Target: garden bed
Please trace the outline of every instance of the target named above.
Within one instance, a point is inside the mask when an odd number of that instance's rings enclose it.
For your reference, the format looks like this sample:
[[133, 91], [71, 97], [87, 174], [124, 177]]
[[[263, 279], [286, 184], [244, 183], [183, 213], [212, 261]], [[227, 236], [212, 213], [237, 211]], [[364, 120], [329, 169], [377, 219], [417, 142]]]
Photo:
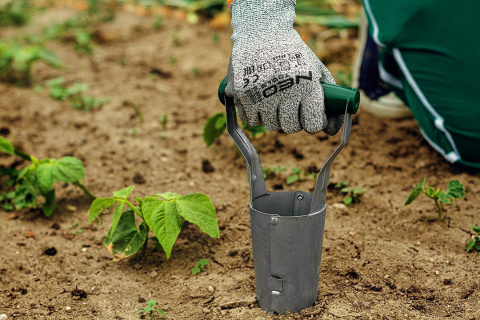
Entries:
[[[207, 149], [202, 138], [203, 125], [210, 115], [223, 110], [216, 94], [219, 82], [225, 75], [231, 47], [229, 30], [214, 30], [206, 23], [190, 25], [172, 17], [165, 20], [161, 29], [155, 31], [149, 18], [124, 12], [97, 30], [104, 43], [96, 45], [94, 55], [79, 55], [68, 42], [50, 42], [47, 47], [59, 56], [65, 67], [61, 70], [38, 64], [33, 69], [33, 84], [44, 87], [43, 92], [0, 82], [0, 133], [17, 147], [39, 158], [74, 156], [84, 161], [86, 177], [83, 181], [98, 197], [109, 197], [113, 191], [135, 184], [135, 194], [140, 196], [169, 191], [185, 194], [200, 192], [210, 197], [216, 207], [220, 229], [220, 239], [211, 239], [192, 224], [185, 224], [169, 260], [152, 246], [145, 262], [137, 258], [115, 262], [102, 244], [110, 223], [88, 223], [88, 210], [92, 200], [74, 185], [56, 184], [58, 207], [50, 218], [45, 218], [40, 210], [0, 211], [0, 239], [3, 249], [0, 258], [0, 312], [13, 319], [139, 319], [137, 312], [153, 298], [170, 319], [480, 319], [480, 257], [478, 252], [466, 253], [472, 225], [479, 224], [480, 173], [447, 163], [424, 140], [414, 119], [382, 120], [360, 111], [355, 118], [350, 142], [332, 166], [331, 182], [346, 181], [365, 190], [358, 204], [342, 205], [343, 195], [335, 188], [328, 191], [328, 204], [318, 298], [315, 305], [296, 314], [278, 316], [266, 314], [256, 303], [248, 209], [249, 193], [244, 160], [238, 154], [231, 139], [225, 135]], [[286, 178], [293, 167], [309, 172], [317, 171], [339, 141], [340, 136], [272, 133], [253, 139], [264, 167], [285, 166], [287, 170], [266, 181], [268, 189], [313, 191], [313, 179], [287, 185]], [[51, 100], [44, 82], [61, 75], [69, 83], [81, 81], [90, 85], [89, 95], [110, 98], [107, 104], [90, 112], [74, 111], [67, 102]], [[438, 221], [434, 204], [425, 197], [408, 206], [403, 206], [410, 191], [425, 176], [430, 186], [444, 188], [452, 178], [465, 184], [466, 197], [445, 208], [445, 217]], [[335, 50], [325, 61], [334, 73], [351, 62], [356, 43], [351, 35], [326, 40], [325, 48]], [[35, 17], [31, 24], [18, 31], [4, 31], [4, 36], [32, 30], [55, 17], [73, 14], [69, 8], [53, 8]], [[17, 158], [1, 154], [0, 166], [26, 165]], [[205, 271], [192, 276], [192, 268], [199, 259], [209, 259]], [[168, 119], [164, 129], [161, 120], [166, 113]], [[136, 107], [142, 113], [144, 122], [137, 116]]]

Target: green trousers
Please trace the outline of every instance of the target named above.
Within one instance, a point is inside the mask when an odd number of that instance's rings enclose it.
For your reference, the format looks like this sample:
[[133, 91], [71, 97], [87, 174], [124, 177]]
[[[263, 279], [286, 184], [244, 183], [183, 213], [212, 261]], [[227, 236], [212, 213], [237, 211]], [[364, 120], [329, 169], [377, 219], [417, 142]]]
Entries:
[[421, 129], [422, 134], [432, 147], [444, 156], [449, 161], [480, 169], [480, 4], [480, 0], [466, 0], [458, 2], [447, 0], [363, 0], [365, 12], [369, 21], [370, 34], [381, 48], [381, 56], [380, 67], [382, 78], [397, 94], [411, 110]]

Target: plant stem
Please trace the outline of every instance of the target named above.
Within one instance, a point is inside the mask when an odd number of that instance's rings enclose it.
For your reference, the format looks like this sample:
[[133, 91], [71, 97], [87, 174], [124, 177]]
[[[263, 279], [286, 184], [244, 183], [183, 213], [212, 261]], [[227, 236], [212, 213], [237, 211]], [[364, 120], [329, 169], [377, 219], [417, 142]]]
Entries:
[[125, 200], [125, 203], [136, 213], [142, 218], [143, 218], [143, 214], [131, 203], [127, 200]]
[[442, 208], [439, 202], [438, 203], [438, 199], [435, 199], [434, 198], [437, 209], [438, 215], [438, 220], [441, 220], [442, 218]]
[[146, 260], [146, 256], [148, 244], [148, 234], [150, 230], [150, 229], [147, 224], [147, 237], [143, 245], [141, 254], [143, 262], [144, 261]]
[[26, 160], [31, 161], [31, 156], [28, 154], [22, 151], [15, 148], [14, 151], [15, 154], [20, 157]]
[[78, 181], [76, 182], [73, 183], [73, 184], [81, 188], [83, 192], [94, 199], [98, 198], [92, 193], [91, 192], [85, 185]]

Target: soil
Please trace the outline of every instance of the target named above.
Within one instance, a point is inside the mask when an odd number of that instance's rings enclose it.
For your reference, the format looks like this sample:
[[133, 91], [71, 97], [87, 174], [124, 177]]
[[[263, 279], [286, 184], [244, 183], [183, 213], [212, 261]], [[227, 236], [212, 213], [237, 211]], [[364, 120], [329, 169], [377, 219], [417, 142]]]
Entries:
[[[114, 21], [98, 27], [103, 40], [92, 57], [76, 53], [71, 42], [49, 42], [48, 47], [60, 57], [66, 67], [62, 71], [40, 64], [34, 66], [33, 83], [44, 86], [46, 80], [62, 75], [68, 83], [81, 81], [91, 86], [88, 95], [111, 98], [108, 104], [91, 112], [74, 111], [68, 103], [51, 100], [46, 89], [40, 92], [0, 82], [0, 133], [17, 147], [39, 158], [73, 155], [83, 160], [87, 174], [83, 182], [99, 197], [108, 197], [114, 191], [129, 185], [135, 185], [134, 195], [140, 196], [169, 191], [185, 194], [199, 192], [209, 195], [216, 207], [221, 234], [220, 239], [210, 239], [194, 225], [185, 224], [169, 260], [151, 245], [147, 259], [114, 261], [102, 243], [108, 229], [110, 216], [101, 224], [88, 222], [88, 210], [91, 200], [76, 186], [57, 183], [56, 188], [58, 206], [51, 218], [45, 218], [40, 210], [0, 211], [0, 312], [12, 319], [146, 319], [136, 313], [152, 298], [171, 319], [480, 319], [480, 254], [465, 252], [472, 225], [479, 224], [480, 174], [467, 168], [449, 164], [429, 146], [422, 136], [414, 119], [384, 120], [360, 111], [355, 117], [350, 142], [334, 162], [329, 182], [347, 181], [366, 190], [358, 204], [342, 205], [343, 195], [335, 189], [328, 190], [328, 205], [317, 303], [296, 314], [272, 315], [260, 310], [256, 299], [248, 208], [249, 194], [245, 163], [226, 134], [208, 149], [202, 141], [202, 127], [209, 116], [223, 110], [216, 95], [219, 82], [225, 74], [231, 49], [230, 30], [213, 30], [207, 22], [190, 25], [172, 17], [165, 17], [161, 31], [153, 31], [151, 18], [121, 11]], [[310, 172], [317, 171], [338, 143], [341, 136], [270, 133], [252, 140], [265, 167], [285, 166], [288, 170], [266, 181], [269, 190], [313, 190], [313, 179], [287, 185], [285, 179], [293, 166]], [[432, 201], [422, 196], [410, 206], [403, 206], [409, 192], [424, 176], [430, 186], [444, 188], [451, 179], [459, 179], [466, 186], [466, 197], [445, 207], [445, 218], [439, 221]], [[334, 71], [351, 63], [356, 43], [355, 34], [337, 35], [328, 40], [338, 53], [328, 57], [326, 65]], [[36, 16], [31, 24], [14, 32], [30, 32], [53, 20], [73, 14], [72, 9], [62, 7], [47, 10]], [[0, 166], [21, 168], [28, 163], [12, 156], [0, 155]], [[201, 257], [209, 260], [206, 270], [195, 276], [190, 270]], [[164, 130], [159, 121], [165, 113], [169, 117]], [[145, 121], [141, 122], [132, 105], [140, 109]], [[11, 29], [1, 31], [10, 37]], [[2, 179], [1, 190], [7, 189]], [[73, 236], [81, 228], [84, 232]]]

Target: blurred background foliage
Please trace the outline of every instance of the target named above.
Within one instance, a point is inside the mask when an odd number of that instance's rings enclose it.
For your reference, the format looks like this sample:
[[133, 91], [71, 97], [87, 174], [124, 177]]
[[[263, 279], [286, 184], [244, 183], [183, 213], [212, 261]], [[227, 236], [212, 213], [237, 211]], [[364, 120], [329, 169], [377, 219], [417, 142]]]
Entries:
[[[50, 41], [57, 40], [74, 44], [74, 49], [80, 54], [95, 55], [95, 45], [110, 41], [112, 37], [101, 32], [99, 26], [114, 20], [121, 11], [141, 16], [148, 16], [153, 22], [151, 26], [152, 30], [160, 30], [167, 19], [173, 19], [190, 24], [207, 23], [215, 30], [230, 29], [231, 17], [226, 0], [0, 0], [0, 80], [8, 80], [28, 85], [31, 81], [31, 66], [39, 60], [56, 67], [60, 65], [53, 52], [45, 51], [44, 46]], [[297, 0], [295, 28], [323, 62], [333, 68], [334, 75], [340, 83], [348, 85], [351, 78], [349, 60], [353, 55], [361, 11], [361, 0]], [[61, 17], [38, 29], [27, 28], [17, 33], [14, 39], [10, 39], [8, 29], [26, 26], [35, 14], [52, 8], [66, 6], [75, 9], [76, 15], [67, 17]]]

